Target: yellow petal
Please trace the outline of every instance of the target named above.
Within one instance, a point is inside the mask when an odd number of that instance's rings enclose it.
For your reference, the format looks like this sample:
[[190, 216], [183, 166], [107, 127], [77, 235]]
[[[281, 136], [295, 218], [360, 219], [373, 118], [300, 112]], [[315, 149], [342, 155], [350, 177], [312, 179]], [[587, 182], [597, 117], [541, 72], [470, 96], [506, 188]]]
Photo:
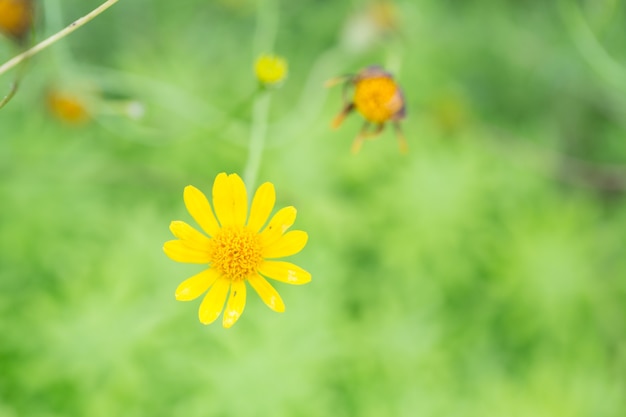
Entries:
[[262, 241], [265, 247], [271, 245], [279, 239], [295, 221], [297, 211], [293, 206], [289, 206], [278, 211], [272, 218], [261, 234]]
[[274, 311], [279, 312], [285, 312], [285, 306], [282, 299], [278, 293], [266, 279], [261, 276], [257, 274], [250, 277], [248, 281], [255, 290], [259, 295], [263, 301], [268, 307]]
[[207, 251], [201, 251], [190, 247], [180, 240], [172, 240], [165, 243], [163, 247], [164, 251], [169, 258], [175, 261], [187, 263], [194, 263], [201, 264], [210, 262], [210, 257]]
[[231, 174], [229, 177], [232, 189], [233, 207], [233, 216], [235, 225], [242, 226], [246, 224], [248, 213], [248, 200], [246, 187], [240, 176], [236, 174]]
[[189, 301], [195, 299], [207, 290], [218, 279], [219, 275], [214, 269], [207, 269], [182, 282], [177, 288], [175, 292], [175, 299], [181, 301]]
[[232, 174], [228, 176], [224, 173], [220, 173], [216, 178], [213, 188], [213, 202], [217, 217], [222, 227], [234, 225], [240, 226], [244, 226], [247, 216], [247, 195], [245, 186], [240, 177], [236, 174]]
[[265, 276], [285, 283], [297, 285], [305, 284], [311, 281], [311, 274], [303, 269], [289, 262], [275, 261], [264, 261], [259, 268], [259, 272]]
[[213, 236], [218, 232], [220, 228], [214, 215], [210, 205], [205, 195], [198, 189], [192, 186], [187, 186], [184, 190], [184, 201], [187, 209], [190, 214], [198, 224], [209, 236]]
[[231, 282], [230, 280], [223, 278], [218, 278], [210, 289], [200, 305], [199, 312], [199, 318], [200, 322], [206, 325], [210, 324], [218, 318], [223, 308], [224, 304]]
[[170, 225], [170, 230], [174, 235], [176, 237], [184, 242], [188, 247], [202, 251], [206, 251], [210, 243], [210, 239], [185, 222], [179, 221], [173, 221]]
[[243, 312], [246, 301], [246, 284], [242, 281], [234, 281], [231, 286], [230, 296], [227, 303], [223, 318], [223, 327], [230, 328], [239, 318]]
[[272, 244], [264, 248], [263, 257], [266, 258], [279, 258], [289, 256], [300, 252], [306, 244], [308, 239], [308, 234], [303, 231], [296, 230], [294, 231], [289, 231]]
[[256, 192], [253, 199], [248, 222], [248, 228], [255, 232], [258, 232], [267, 220], [275, 204], [275, 191], [274, 186], [271, 182], [266, 182], [259, 187]]

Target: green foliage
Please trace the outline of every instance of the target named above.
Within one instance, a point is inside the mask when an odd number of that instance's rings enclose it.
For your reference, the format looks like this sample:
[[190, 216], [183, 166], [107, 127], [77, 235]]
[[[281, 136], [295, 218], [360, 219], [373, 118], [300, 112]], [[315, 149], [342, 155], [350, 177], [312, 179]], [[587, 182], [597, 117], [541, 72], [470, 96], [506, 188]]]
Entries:
[[[273, 96], [268, 139], [259, 179], [275, 183], [279, 206], [294, 205], [298, 208], [297, 228], [309, 232], [309, 244], [293, 261], [313, 273], [313, 282], [300, 288], [276, 284], [288, 308], [284, 314], [272, 313], [251, 291], [245, 314], [231, 330], [197, 321], [198, 300], [183, 304], [173, 299], [175, 286], [202, 267], [173, 263], [162, 252], [171, 219], [190, 220], [182, 201], [183, 186], [192, 184], [207, 192], [217, 172], [241, 172], [247, 156], [253, 74], [256, 3], [250, 0], [170, 2], [138, 0], [120, 3], [62, 43], [35, 58], [17, 96], [0, 113], [0, 417], [25, 416], [562, 416], [617, 417], [626, 414], [626, 200], [625, 4], [621, 2], [528, 1], [482, 2], [397, 1], [400, 29], [356, 51], [341, 41], [345, 22], [368, 7], [366, 3], [322, 1], [280, 2], [275, 52], [289, 59], [289, 79]], [[355, 113], [335, 132], [328, 124], [342, 106], [340, 88], [323, 90], [323, 81], [374, 63], [392, 67], [407, 96], [408, 116], [403, 126], [411, 151], [401, 156], [390, 128], [354, 156], [348, 149], [362, 122]], [[94, 84], [110, 99], [137, 99], [145, 108], [145, 118], [135, 121], [107, 112], [98, 113], [90, 124], [75, 126], [61, 123], [45, 111], [44, 92], [50, 80]], [[62, 2], [66, 22], [88, 11], [84, 1]], [[0, 56], [10, 58], [9, 48], [1, 47]]]

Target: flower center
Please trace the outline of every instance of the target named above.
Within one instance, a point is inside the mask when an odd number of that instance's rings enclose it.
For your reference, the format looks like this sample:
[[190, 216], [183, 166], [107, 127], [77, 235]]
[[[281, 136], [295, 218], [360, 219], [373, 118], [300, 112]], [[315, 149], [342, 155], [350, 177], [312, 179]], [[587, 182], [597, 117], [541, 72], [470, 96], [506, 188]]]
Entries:
[[354, 103], [358, 111], [368, 120], [375, 123], [382, 123], [389, 120], [401, 106], [401, 101], [397, 94], [397, 87], [395, 83], [392, 79], [385, 77], [376, 77], [359, 80], [356, 84], [354, 99]]
[[236, 281], [244, 280], [255, 274], [260, 264], [263, 260], [262, 251], [263, 247], [261, 242], [260, 235], [249, 230], [243, 227], [227, 227], [220, 230], [211, 240], [210, 251], [212, 260], [211, 267], [216, 269], [224, 277]]

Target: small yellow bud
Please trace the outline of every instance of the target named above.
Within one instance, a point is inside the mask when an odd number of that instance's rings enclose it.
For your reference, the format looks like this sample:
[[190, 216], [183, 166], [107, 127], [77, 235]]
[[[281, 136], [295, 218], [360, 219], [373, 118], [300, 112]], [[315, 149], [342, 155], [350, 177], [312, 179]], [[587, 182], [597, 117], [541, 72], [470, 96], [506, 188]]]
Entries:
[[256, 76], [260, 83], [266, 86], [279, 84], [286, 78], [288, 71], [287, 61], [283, 58], [277, 55], [263, 54], [256, 60], [255, 69]]

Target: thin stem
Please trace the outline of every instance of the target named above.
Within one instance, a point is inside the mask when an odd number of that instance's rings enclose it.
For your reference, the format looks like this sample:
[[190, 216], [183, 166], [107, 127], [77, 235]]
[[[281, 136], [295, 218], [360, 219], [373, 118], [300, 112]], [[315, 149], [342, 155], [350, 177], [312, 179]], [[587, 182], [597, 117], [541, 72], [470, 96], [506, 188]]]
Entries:
[[61, 39], [92, 20], [96, 17], [119, 1], [120, 0], [108, 0], [91, 12], [75, 21], [65, 28], [22, 53], [8, 61], [0, 67], [0, 75], [4, 74], [4, 73]]
[[14, 80], [10, 85], [8, 93], [0, 100], [0, 109], [6, 105], [13, 97], [16, 93], [18, 89], [19, 85], [19, 80]]
[[262, 154], [265, 143], [265, 139], [267, 130], [271, 95], [269, 91], [265, 91], [255, 99], [253, 107], [251, 132], [248, 159], [244, 171], [244, 181], [248, 189], [253, 189], [256, 181], [262, 158]]
[[18, 68], [14, 81], [10, 85], [8, 93], [0, 100], [0, 109], [2, 108], [14, 97], [18, 90], [22, 79], [26, 72], [28, 61], [24, 61]]
[[[248, 189], [253, 189], [255, 185], [261, 163], [263, 150], [265, 145], [265, 139], [267, 131], [271, 98], [271, 91], [263, 87], [259, 87], [263, 89], [255, 97], [253, 105], [248, 158], [243, 173], [244, 181]], [[253, 49], [256, 56], [262, 52], [272, 51], [276, 36], [279, 18], [278, 13], [278, 5], [276, 0], [267, 0], [259, 2], [257, 10], [257, 24], [254, 39]]]

